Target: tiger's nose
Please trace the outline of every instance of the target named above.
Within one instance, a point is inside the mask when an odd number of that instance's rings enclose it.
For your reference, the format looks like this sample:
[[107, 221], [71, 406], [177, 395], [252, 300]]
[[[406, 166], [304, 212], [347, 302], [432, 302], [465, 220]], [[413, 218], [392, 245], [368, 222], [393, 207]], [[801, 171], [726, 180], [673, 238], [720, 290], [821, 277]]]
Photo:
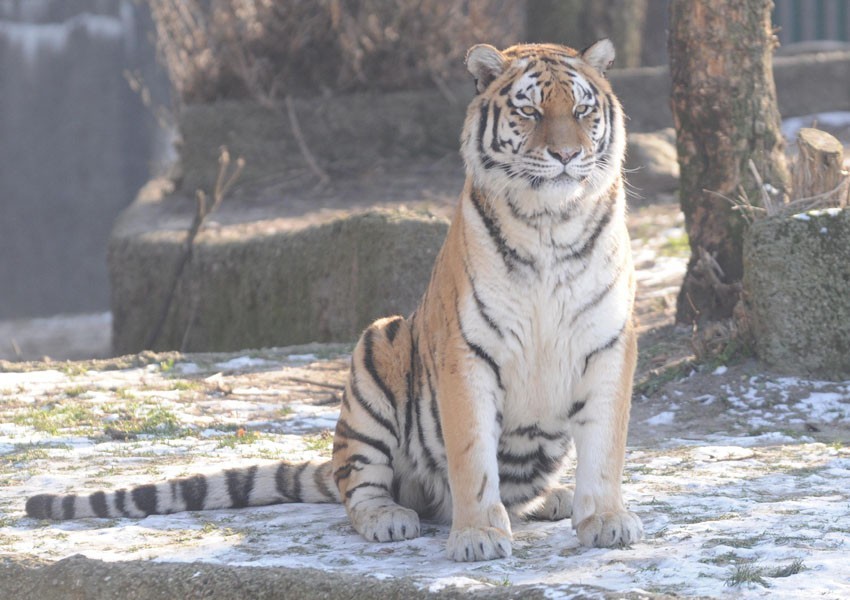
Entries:
[[567, 164], [581, 152], [581, 149], [575, 150], [567, 148], [563, 148], [556, 150], [551, 149], [553, 148], [547, 148], [548, 152], [551, 156], [565, 165]]

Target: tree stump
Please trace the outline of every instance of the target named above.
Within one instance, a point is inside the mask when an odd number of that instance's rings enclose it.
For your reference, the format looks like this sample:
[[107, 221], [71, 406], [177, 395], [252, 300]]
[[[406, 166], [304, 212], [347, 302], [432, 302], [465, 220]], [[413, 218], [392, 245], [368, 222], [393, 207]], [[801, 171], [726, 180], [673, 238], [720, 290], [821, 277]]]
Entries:
[[799, 157], [793, 172], [796, 199], [791, 202], [807, 212], [792, 213], [787, 209], [754, 222], [745, 237], [743, 295], [748, 323], [758, 356], [771, 366], [789, 372], [834, 377], [850, 376], [850, 209], [846, 209], [848, 177], [842, 170], [842, 146], [830, 135], [814, 129], [802, 129], [798, 137]]
[[819, 197], [825, 206], [847, 206], [847, 179], [842, 175], [843, 153], [843, 146], [835, 137], [825, 132], [812, 128], [804, 128], [799, 131], [797, 139], [798, 155], [792, 171], [793, 189], [797, 198], [810, 198]]

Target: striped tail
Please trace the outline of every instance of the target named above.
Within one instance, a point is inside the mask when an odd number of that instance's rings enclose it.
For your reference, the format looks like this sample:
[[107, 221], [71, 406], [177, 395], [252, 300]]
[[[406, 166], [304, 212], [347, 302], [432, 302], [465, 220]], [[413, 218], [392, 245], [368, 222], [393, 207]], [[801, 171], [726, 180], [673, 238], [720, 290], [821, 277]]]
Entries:
[[91, 517], [112, 518], [140, 518], [155, 514], [169, 514], [177, 512], [249, 507], [283, 503], [339, 503], [340, 496], [333, 479], [331, 461], [292, 463], [284, 461], [272, 464], [231, 469], [209, 475], [198, 475], [108, 492], [100, 491], [87, 495], [66, 495], [40, 494], [29, 498], [26, 503], [26, 512], [29, 517], [40, 519], [63, 520]]

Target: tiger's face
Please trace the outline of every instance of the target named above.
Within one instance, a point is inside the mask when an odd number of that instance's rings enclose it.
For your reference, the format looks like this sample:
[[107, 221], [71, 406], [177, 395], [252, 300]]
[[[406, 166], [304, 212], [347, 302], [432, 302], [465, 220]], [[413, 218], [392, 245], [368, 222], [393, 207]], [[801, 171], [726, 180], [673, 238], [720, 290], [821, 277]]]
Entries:
[[624, 140], [621, 109], [603, 73], [614, 59], [613, 45], [607, 40], [602, 40], [582, 53], [567, 47], [552, 45], [518, 45], [501, 52], [489, 45], [475, 45], [468, 53], [466, 65], [475, 78], [478, 94], [469, 107], [462, 140], [463, 153], [467, 168], [479, 184], [484, 183], [490, 187], [536, 192], [561, 199], [609, 185], [618, 176], [622, 161]]

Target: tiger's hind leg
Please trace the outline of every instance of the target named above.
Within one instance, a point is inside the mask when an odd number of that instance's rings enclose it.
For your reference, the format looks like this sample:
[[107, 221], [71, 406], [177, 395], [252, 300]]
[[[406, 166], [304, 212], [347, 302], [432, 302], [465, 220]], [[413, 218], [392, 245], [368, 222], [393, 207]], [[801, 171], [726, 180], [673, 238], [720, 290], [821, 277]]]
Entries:
[[382, 542], [416, 538], [420, 533], [419, 516], [415, 511], [401, 506], [396, 502], [398, 486], [403, 484], [403, 474], [395, 472], [394, 465], [398, 460], [401, 448], [400, 413], [408, 399], [408, 375], [410, 367], [411, 334], [408, 323], [400, 316], [377, 321], [365, 331], [353, 353], [350, 376], [343, 397], [341, 411], [334, 438], [333, 459], [334, 478], [353, 526], [366, 540]]
[[556, 521], [571, 517], [572, 513], [573, 493], [572, 489], [562, 486], [557, 486], [552, 488], [544, 495], [544, 499], [542, 503], [528, 514], [528, 518], [539, 520], [547, 520]]

